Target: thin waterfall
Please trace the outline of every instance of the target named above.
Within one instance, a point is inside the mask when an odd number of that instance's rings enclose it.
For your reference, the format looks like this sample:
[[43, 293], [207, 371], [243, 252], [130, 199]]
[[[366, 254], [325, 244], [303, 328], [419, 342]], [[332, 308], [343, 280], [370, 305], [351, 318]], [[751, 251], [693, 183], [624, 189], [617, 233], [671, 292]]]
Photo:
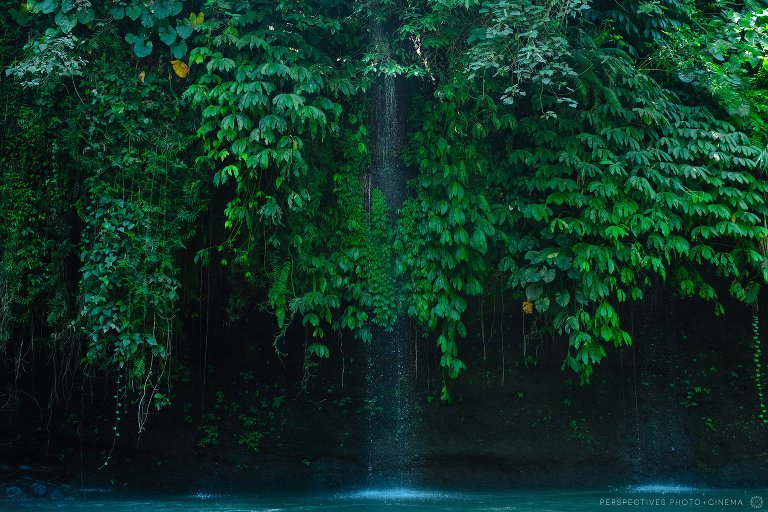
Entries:
[[374, 156], [372, 170], [372, 182], [373, 186], [381, 189], [387, 201], [393, 222], [396, 215], [396, 210], [401, 207], [407, 195], [406, 172], [401, 158], [402, 138], [400, 126], [402, 116], [398, 99], [399, 85], [397, 77], [390, 75], [385, 75], [378, 78], [378, 84], [372, 89], [373, 107], [372, 111]]
[[[410, 322], [401, 315], [391, 330], [374, 329], [373, 338], [368, 350], [367, 401], [369, 424], [368, 483], [372, 486], [406, 486], [413, 483], [412, 469], [415, 453], [411, 406], [413, 394], [414, 362]], [[396, 76], [381, 74], [371, 91], [371, 140], [372, 148], [371, 185], [381, 190], [388, 206], [392, 224], [407, 195], [407, 173], [401, 157], [403, 138], [401, 126], [403, 115], [400, 99], [402, 95], [402, 83]], [[389, 35], [380, 25], [373, 33], [373, 41], [377, 51], [385, 61], [389, 59]]]

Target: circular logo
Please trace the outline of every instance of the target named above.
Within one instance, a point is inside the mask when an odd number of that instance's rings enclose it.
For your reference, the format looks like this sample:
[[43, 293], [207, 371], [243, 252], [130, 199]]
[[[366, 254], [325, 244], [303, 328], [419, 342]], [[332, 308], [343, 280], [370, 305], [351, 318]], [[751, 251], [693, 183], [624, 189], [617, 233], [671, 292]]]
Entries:
[[750, 504], [753, 509], [759, 509], [763, 507], [763, 498], [760, 496], [753, 496], [750, 501]]

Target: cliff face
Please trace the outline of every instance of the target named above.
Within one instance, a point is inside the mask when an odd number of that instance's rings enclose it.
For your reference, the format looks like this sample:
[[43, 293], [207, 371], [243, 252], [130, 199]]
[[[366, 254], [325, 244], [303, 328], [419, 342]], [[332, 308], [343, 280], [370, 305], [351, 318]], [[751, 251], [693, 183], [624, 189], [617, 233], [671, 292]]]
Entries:
[[[547, 337], [530, 336], [534, 318], [526, 316], [527, 362], [523, 357], [523, 313], [511, 312], [504, 323], [503, 346], [499, 318], [477, 325], [462, 349], [470, 370], [451, 385], [452, 404], [441, 403], [442, 374], [433, 347], [420, 338], [413, 363], [416, 382], [410, 417], [412, 434], [420, 441], [410, 474], [414, 484], [457, 487], [598, 486], [657, 481], [736, 487], [763, 484], [768, 466], [768, 435], [759, 421], [751, 336], [751, 313], [732, 307], [726, 319], [715, 319], [707, 306], [652, 296], [628, 312], [636, 345], [612, 352], [597, 369], [590, 384], [582, 387], [573, 375], [560, 369], [565, 346]], [[208, 362], [204, 396], [200, 375], [183, 366], [173, 405], [153, 415], [140, 438], [130, 413], [121, 418], [119, 438], [113, 438], [114, 417], [104, 383], [93, 382], [94, 398], [76, 393], [50, 411], [41, 406], [46, 394], [22, 393], [14, 408], [3, 411], [0, 449], [3, 489], [7, 496], [64, 496], [81, 487], [183, 492], [195, 490], [224, 491], [357, 486], [366, 484], [371, 441], [380, 456], [401, 449], [385, 432], [372, 441], [368, 431], [380, 422], [383, 408], [368, 397], [363, 347], [350, 341], [331, 346], [334, 353], [325, 366], [304, 368], [299, 360], [277, 360], [268, 338], [256, 342], [258, 321], [234, 327]]]

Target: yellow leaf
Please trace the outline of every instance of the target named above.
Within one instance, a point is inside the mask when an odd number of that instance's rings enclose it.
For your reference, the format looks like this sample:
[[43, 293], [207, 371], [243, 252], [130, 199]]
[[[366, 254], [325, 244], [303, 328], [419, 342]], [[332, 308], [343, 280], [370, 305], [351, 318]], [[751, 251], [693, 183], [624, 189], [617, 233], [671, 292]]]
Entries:
[[522, 308], [524, 313], [527, 314], [532, 314], [533, 312], [533, 303], [529, 301], [524, 301], [522, 304]]
[[196, 14], [193, 12], [191, 12], [189, 18], [192, 26], [197, 26], [201, 25], [204, 21], [204, 13], [201, 11], [200, 13]]
[[141, 71], [139, 74], [139, 80], [142, 82], [140, 83], [144, 83], [145, 77], [145, 71]]
[[189, 72], [189, 66], [181, 60], [172, 60], [171, 63], [173, 67], [174, 72], [181, 78], [185, 78]]

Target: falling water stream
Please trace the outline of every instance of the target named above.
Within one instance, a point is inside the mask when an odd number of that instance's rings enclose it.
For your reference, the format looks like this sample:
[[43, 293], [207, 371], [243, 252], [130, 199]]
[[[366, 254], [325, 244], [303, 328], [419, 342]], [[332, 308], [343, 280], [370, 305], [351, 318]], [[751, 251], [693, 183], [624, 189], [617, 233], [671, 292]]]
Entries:
[[[415, 449], [415, 437], [412, 430], [412, 401], [413, 369], [409, 321], [401, 316], [391, 329], [374, 329], [372, 341], [368, 351], [367, 385], [369, 425], [368, 482], [371, 487], [404, 487], [414, 484], [412, 471]], [[401, 101], [402, 85], [396, 76], [382, 74], [371, 91], [371, 130], [373, 155], [370, 177], [371, 186], [382, 191], [390, 213], [390, 222], [394, 223], [397, 210], [402, 206], [407, 194], [407, 172], [401, 157], [403, 138], [402, 122], [403, 114]], [[376, 50], [386, 62], [390, 57], [388, 30], [380, 25], [374, 30], [373, 39]]]

